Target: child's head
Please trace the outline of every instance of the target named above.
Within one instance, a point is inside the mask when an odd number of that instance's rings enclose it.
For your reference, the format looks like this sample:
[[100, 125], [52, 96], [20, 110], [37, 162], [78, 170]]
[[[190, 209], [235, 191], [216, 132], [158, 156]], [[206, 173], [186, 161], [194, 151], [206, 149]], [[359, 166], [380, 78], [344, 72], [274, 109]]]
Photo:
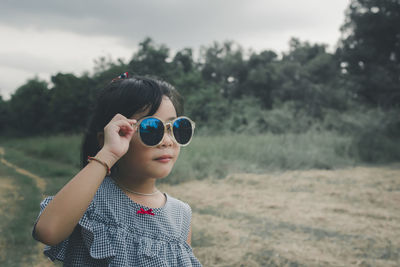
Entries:
[[[101, 148], [104, 128], [117, 113], [121, 114], [127, 118], [138, 120], [147, 116], [155, 116], [166, 121], [181, 115], [183, 112], [183, 102], [181, 97], [174, 87], [167, 83], [153, 78], [135, 77], [134, 78], [124, 79], [111, 82], [99, 95], [95, 109], [88, 126], [82, 145], [81, 163], [83, 168], [87, 163], [87, 157], [96, 155]], [[139, 141], [139, 137], [136, 132], [131, 141], [128, 152], [122, 157], [112, 169], [114, 175], [119, 168], [123, 171], [140, 171], [135, 167], [142, 166], [141, 170], [145, 172], [142, 176], [149, 175], [147, 167], [152, 169], [159, 169], [158, 173], [152, 173], [152, 175], [163, 177], [168, 174], [176, 160], [179, 153], [179, 146], [166, 134], [162, 142], [158, 145], [154, 147], [148, 147]], [[175, 159], [168, 164], [160, 164], [155, 168], [152, 164], [144, 166], [149, 159], [172, 153]]]

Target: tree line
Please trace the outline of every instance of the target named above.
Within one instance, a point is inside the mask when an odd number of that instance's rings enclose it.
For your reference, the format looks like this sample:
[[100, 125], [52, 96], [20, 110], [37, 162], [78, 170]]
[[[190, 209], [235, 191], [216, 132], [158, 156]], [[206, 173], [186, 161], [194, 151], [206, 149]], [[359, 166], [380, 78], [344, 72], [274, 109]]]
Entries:
[[59, 73], [51, 77], [51, 84], [36, 78], [30, 79], [15, 91], [9, 100], [0, 99], [0, 132], [4, 135], [42, 135], [58, 133], [76, 133], [84, 130], [98, 92], [117, 75], [127, 71], [131, 74], [156, 76], [173, 84], [185, 98], [185, 114], [191, 117], [204, 133], [247, 132], [253, 134], [265, 132], [281, 133], [290, 132], [303, 132], [313, 129], [325, 129], [345, 133], [370, 127], [372, 135], [377, 133], [394, 138], [400, 135], [400, 85], [400, 0], [352, 0], [347, 8], [345, 20], [341, 29], [342, 34], [335, 52], [329, 52], [325, 44], [314, 44], [294, 38], [290, 39], [288, 50], [280, 55], [270, 49], [257, 52], [245, 50], [235, 41], [217, 42], [199, 49], [199, 56], [195, 58], [193, 49], [187, 47], [173, 54], [166, 44], [158, 44], [149, 37], [139, 43], [139, 48], [128, 62], [120, 59], [114, 61], [104, 57], [97, 59], [93, 74], [86, 73], [80, 76], [68, 73]]

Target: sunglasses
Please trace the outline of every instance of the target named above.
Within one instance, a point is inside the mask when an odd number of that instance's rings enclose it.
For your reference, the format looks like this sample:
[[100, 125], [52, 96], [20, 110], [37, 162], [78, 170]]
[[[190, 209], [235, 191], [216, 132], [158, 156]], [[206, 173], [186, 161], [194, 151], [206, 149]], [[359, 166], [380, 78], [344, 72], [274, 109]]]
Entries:
[[172, 136], [176, 143], [180, 146], [185, 146], [189, 144], [192, 138], [194, 132], [195, 124], [190, 118], [182, 116], [174, 119], [174, 120], [165, 123], [157, 117], [151, 116], [149, 117], [145, 117], [141, 119], [135, 124], [137, 128], [138, 127], [137, 131], [139, 135], [141, 142], [145, 145], [149, 147], [153, 147], [159, 145], [163, 141], [165, 133], [169, 130]]

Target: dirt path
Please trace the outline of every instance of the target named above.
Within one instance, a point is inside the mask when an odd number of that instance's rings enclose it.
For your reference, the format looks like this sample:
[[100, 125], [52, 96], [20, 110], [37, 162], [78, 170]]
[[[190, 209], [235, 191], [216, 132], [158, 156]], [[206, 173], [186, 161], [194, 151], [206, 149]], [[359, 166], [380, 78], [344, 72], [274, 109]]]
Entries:
[[[17, 216], [13, 210], [16, 207], [12, 205], [17, 199], [23, 197], [18, 192], [18, 186], [14, 183], [14, 179], [8, 177], [0, 176], [0, 217], [3, 218], [3, 221], [9, 221], [6, 217], [10, 217]], [[3, 147], [0, 147], [0, 162], [10, 168], [21, 174], [33, 179], [37, 187], [40, 191], [42, 195], [46, 188], [46, 183], [44, 179], [26, 170], [20, 168], [4, 159], [5, 151]], [[38, 242], [36, 248], [37, 254], [33, 255], [33, 258], [29, 257], [28, 261], [28, 257], [21, 262], [29, 262], [28, 266], [40, 267], [55, 266], [47, 258], [43, 256], [43, 252], [44, 245]], [[6, 245], [1, 237], [1, 232], [4, 228], [0, 226], [0, 259], [4, 258], [7, 256], [1, 253], [6, 250], [2, 249]]]
[[200, 258], [205, 266], [371, 266], [400, 266], [400, 165], [382, 168], [362, 167], [331, 171], [315, 170], [286, 172], [278, 174], [236, 174], [222, 180], [195, 181], [176, 186], [161, 185], [163, 190], [190, 203], [193, 210], [193, 237], [196, 255]]
[[34, 180], [38, 189], [43, 193], [46, 187], [46, 183], [44, 179], [26, 170], [22, 169], [15, 165], [11, 163], [4, 159], [5, 151], [3, 147], [0, 147], [0, 161], [5, 165], [13, 169], [17, 172], [28, 177], [29, 177]]

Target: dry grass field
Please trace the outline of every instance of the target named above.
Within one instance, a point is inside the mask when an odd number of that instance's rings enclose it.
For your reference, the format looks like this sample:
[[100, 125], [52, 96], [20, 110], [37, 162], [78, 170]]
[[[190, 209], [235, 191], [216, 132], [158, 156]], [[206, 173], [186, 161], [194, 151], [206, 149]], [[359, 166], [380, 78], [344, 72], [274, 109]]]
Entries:
[[[161, 190], [190, 204], [193, 211], [193, 233], [192, 240], [195, 254], [205, 266], [400, 266], [400, 164], [382, 167], [360, 167], [336, 170], [314, 170], [259, 174], [233, 174], [224, 179], [213, 179], [189, 182], [174, 186], [165, 184], [160, 185]], [[9, 213], [14, 198], [19, 198], [18, 194], [11, 193], [15, 186], [10, 178], [2, 176], [0, 186], [0, 213], [2, 217]], [[37, 253], [26, 266], [55, 266], [41, 254], [42, 245], [38, 244]]]
[[360, 167], [337, 170], [322, 170], [292, 171], [259, 175], [251, 174], [236, 174], [220, 180], [195, 181], [177, 186], [163, 185], [162, 189], [177, 197], [190, 203], [193, 210], [193, 244], [195, 253], [205, 266], [400, 266], [400, 165], [393, 165], [385, 167]]

